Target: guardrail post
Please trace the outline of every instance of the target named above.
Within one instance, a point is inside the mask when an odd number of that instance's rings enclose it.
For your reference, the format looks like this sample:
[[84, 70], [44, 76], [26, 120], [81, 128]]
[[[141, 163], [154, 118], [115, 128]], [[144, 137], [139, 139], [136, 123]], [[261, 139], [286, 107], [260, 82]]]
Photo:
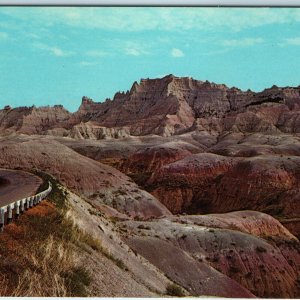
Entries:
[[33, 206], [33, 197], [30, 197], [29, 206], [31, 209]]
[[10, 205], [8, 205], [8, 220], [7, 218], [8, 223], [10, 223], [12, 219], [12, 206]]
[[15, 215], [16, 220], [19, 216], [20, 212], [20, 202], [16, 202], [15, 205], [16, 210]]
[[20, 203], [21, 213], [23, 213], [25, 209], [25, 205], [24, 205], [26, 200], [22, 199]]
[[30, 205], [30, 198], [26, 198], [26, 209], [29, 209]]
[[1, 232], [2, 232], [4, 228], [5, 214], [4, 209], [1, 208], [0, 211], [0, 228]]

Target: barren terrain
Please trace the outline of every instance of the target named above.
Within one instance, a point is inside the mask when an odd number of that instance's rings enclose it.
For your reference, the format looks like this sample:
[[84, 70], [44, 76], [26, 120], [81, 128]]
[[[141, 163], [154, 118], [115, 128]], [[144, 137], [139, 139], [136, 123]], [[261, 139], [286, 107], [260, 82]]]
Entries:
[[[160, 79], [144, 79], [139, 83], [135, 82], [129, 91], [116, 94], [113, 100], [97, 103], [85, 96], [78, 111], [71, 114], [61, 106], [38, 108], [34, 107], [6, 108], [0, 111], [0, 168], [33, 172], [45, 180], [52, 180], [57, 189], [47, 200], [20, 218], [17, 224], [8, 225], [2, 237], [8, 250], [12, 243], [19, 246], [25, 238], [24, 232], [42, 224], [44, 219], [52, 225], [47, 232], [47, 250], [52, 239], [68, 252], [71, 248], [78, 260], [67, 263], [65, 271], [54, 269], [61, 287], [43, 294], [43, 284], [50, 285], [43, 279], [40, 290], [32, 290], [31, 295], [69, 296], [74, 295], [107, 296], [197, 296], [289, 298], [300, 298], [300, 135], [300, 87], [273, 87], [258, 93], [229, 88], [224, 85], [170, 75]], [[10, 171], [0, 171], [0, 199], [20, 197], [37, 189], [41, 182], [38, 177], [24, 173], [28, 178], [21, 183], [18, 176], [6, 176]], [[79, 294], [75, 288], [69, 289], [66, 278], [72, 282], [74, 267], [83, 268], [91, 278]], [[33, 261], [25, 263], [11, 254], [11, 258], [22, 271], [27, 267], [38, 277]], [[71, 236], [77, 236], [74, 240], [59, 234], [62, 227]], [[17, 295], [26, 295], [20, 286]], [[18, 280], [11, 270], [10, 279]], [[40, 247], [45, 245], [35, 236]], [[4, 264], [2, 268], [15, 269]], [[45, 262], [45, 266], [56, 267]]]

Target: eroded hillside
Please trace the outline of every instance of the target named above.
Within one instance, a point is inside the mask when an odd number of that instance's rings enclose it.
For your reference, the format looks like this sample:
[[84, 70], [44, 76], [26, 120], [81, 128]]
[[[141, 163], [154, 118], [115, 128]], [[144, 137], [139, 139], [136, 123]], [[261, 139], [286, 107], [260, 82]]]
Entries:
[[[299, 200], [300, 194], [299, 87], [281, 88], [274, 86], [259, 93], [231, 88], [218, 84], [169, 75], [161, 79], [146, 79], [134, 84], [128, 92], [116, 94], [114, 98], [98, 104], [85, 96], [78, 111], [70, 114], [62, 106], [37, 108], [6, 108], [0, 111], [0, 167], [33, 172], [53, 181], [56, 187], [49, 198], [23, 215], [0, 234], [1, 254], [7, 256], [0, 266], [5, 274], [2, 278], [2, 295], [45, 296], [178, 296], [265, 297], [300, 298], [300, 211]], [[2, 187], [8, 183], [0, 180]]]

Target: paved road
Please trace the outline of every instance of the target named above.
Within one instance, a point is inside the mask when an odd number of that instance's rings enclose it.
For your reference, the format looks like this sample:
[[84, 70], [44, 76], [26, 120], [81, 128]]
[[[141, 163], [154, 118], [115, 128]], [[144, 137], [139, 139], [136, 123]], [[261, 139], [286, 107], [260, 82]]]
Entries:
[[34, 195], [42, 182], [42, 179], [30, 173], [22, 171], [16, 171], [12, 170], [0, 169], [0, 207], [8, 204], [14, 201], [28, 197]]

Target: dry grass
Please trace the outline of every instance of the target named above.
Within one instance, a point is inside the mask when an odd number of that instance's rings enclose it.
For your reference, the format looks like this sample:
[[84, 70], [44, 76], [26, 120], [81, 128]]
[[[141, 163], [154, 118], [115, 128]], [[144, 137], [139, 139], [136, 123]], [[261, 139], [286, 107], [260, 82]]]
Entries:
[[[89, 283], [90, 278], [75, 278], [76, 274], [84, 274], [85, 277], [88, 277], [87, 272], [80, 266], [76, 260], [76, 254], [70, 245], [59, 242], [54, 239], [51, 235], [42, 247], [35, 250], [33, 254], [30, 255], [29, 259], [33, 267], [35, 268], [26, 270], [19, 276], [18, 284], [11, 294], [11, 296], [48, 297], [87, 296], [87, 292], [85, 283]], [[79, 280], [85, 281], [82, 284]]]
[[46, 179], [52, 181], [53, 186], [53, 190], [46, 201], [28, 211], [16, 221], [5, 227], [4, 231], [0, 236], [0, 256], [4, 258], [0, 262], [0, 296], [60, 297], [82, 297], [90, 295], [89, 286], [92, 280], [90, 273], [85, 268], [82, 259], [87, 253], [92, 254], [93, 250], [101, 253], [112, 261], [122, 270], [129, 270], [121, 260], [116, 258], [102, 246], [101, 241], [84, 232], [75, 224], [76, 220], [71, 209], [69, 210], [65, 192], [57, 182], [48, 177]]
[[[1, 262], [0, 265], [1, 274], [7, 274], [0, 279], [0, 296], [7, 296], [56, 297], [79, 296], [88, 296], [88, 286], [91, 280], [89, 273], [84, 268], [79, 260], [80, 254], [83, 248], [78, 246], [78, 243], [84, 243], [84, 233], [77, 231], [75, 226], [68, 220], [63, 220], [59, 227], [66, 227], [67, 230], [60, 235], [56, 235], [50, 234], [46, 237], [39, 240], [39, 231], [37, 230], [37, 235], [32, 234], [31, 239], [27, 240], [29, 227], [27, 224], [27, 230], [20, 230], [14, 231], [14, 229], [22, 227], [23, 224], [16, 225], [14, 224], [7, 226], [7, 231], [1, 238], [3, 249], [8, 254], [7, 259], [11, 263]], [[71, 232], [74, 227], [74, 232], [66, 239], [65, 232]], [[35, 227], [38, 222], [34, 219]], [[58, 226], [56, 224], [51, 226]]]
[[56, 185], [53, 193], [48, 200], [52, 202], [44, 201], [39, 205], [33, 208], [20, 217], [17, 221], [5, 227], [4, 231], [0, 236], [0, 256], [4, 258], [0, 262], [0, 296], [14, 296], [59, 297], [76, 296], [80, 297], [89, 295], [88, 287], [91, 282], [91, 277], [80, 261], [80, 253], [91, 247], [93, 248], [98, 242], [87, 236], [75, 226], [67, 211], [64, 192]]
[[5, 274], [0, 274], [0, 297], [6, 296], [8, 293], [8, 280]]

